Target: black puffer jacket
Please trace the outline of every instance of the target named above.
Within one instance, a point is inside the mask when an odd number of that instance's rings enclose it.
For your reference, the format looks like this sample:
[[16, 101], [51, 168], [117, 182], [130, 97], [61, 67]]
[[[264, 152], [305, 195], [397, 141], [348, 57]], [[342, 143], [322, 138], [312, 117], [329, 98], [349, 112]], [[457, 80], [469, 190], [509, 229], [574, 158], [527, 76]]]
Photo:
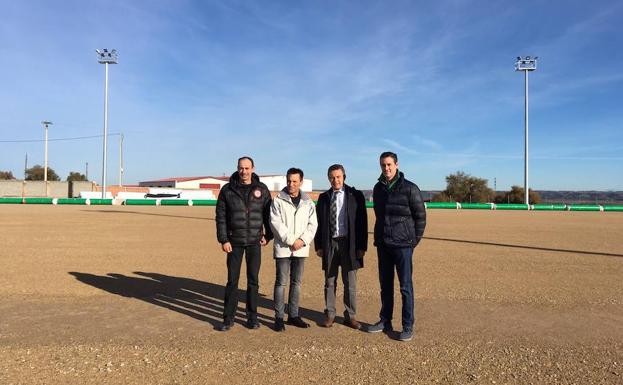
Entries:
[[415, 247], [423, 236], [426, 224], [426, 212], [421, 193], [417, 185], [405, 179], [403, 173], [399, 172], [398, 179], [389, 191], [385, 183], [379, 181], [374, 187], [373, 193], [374, 209], [376, 217], [374, 232], [374, 246], [401, 247]]
[[248, 193], [243, 197], [239, 175], [236, 171], [230, 178], [230, 182], [222, 187], [218, 197], [216, 208], [217, 241], [222, 244], [228, 242], [235, 246], [242, 246], [259, 244], [262, 234], [268, 242], [273, 238], [269, 223], [271, 196], [267, 186], [259, 181], [259, 177], [254, 173]]

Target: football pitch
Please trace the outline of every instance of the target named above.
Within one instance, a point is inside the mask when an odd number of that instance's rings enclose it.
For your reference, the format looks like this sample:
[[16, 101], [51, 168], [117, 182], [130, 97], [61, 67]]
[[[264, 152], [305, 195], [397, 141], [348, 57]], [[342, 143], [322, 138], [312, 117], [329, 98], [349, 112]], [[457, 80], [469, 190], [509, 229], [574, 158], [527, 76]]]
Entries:
[[[316, 325], [324, 317], [323, 278], [320, 261], [313, 252], [306, 261], [301, 298], [301, 315], [313, 325], [308, 329], [287, 328], [284, 333], [274, 332], [272, 294], [275, 272], [271, 243], [263, 249], [260, 276], [260, 330], [245, 329], [244, 304], [241, 300], [236, 325], [228, 332], [215, 331], [221, 320], [226, 273], [225, 256], [215, 238], [214, 207], [63, 206], [41, 205], [4, 205], [0, 207], [0, 299], [0, 384], [272, 384], [276, 383], [357, 384], [529, 384], [622, 384], [623, 380], [623, 219], [622, 213], [453, 210], [428, 210], [426, 235], [414, 253], [414, 279], [416, 299], [415, 337], [408, 343], [397, 341], [394, 334], [371, 334], [350, 329], [339, 322], [327, 330]], [[380, 304], [377, 260], [371, 233], [364, 268], [358, 271], [358, 319], [366, 325], [377, 321]], [[400, 330], [400, 301], [397, 287], [393, 327]], [[374, 212], [368, 209], [369, 229], [374, 225]], [[338, 314], [343, 311], [340, 286], [338, 290]], [[245, 290], [244, 266], [239, 289]]]

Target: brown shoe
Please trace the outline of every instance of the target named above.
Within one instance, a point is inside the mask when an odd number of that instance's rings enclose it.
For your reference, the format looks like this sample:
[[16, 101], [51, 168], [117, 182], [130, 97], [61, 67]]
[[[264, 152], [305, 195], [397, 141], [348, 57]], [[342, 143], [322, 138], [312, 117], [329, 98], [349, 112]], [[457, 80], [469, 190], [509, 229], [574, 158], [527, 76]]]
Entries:
[[320, 326], [328, 328], [333, 326], [334, 321], [334, 317], [326, 316], [325, 315], [325, 319], [320, 323]]
[[345, 325], [351, 328], [358, 330], [361, 328], [361, 325], [356, 319], [352, 318], [348, 318], [350, 319], [345, 319], [344, 324]]

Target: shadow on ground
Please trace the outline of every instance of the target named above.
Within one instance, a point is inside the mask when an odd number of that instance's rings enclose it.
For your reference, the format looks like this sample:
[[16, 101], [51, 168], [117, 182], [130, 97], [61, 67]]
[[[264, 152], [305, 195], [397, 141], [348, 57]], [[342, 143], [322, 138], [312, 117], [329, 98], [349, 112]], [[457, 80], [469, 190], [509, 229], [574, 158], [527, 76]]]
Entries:
[[[103, 276], [78, 272], [68, 272], [79, 281], [110, 293], [126, 297], [133, 298], [180, 313], [201, 321], [208, 322], [215, 328], [221, 324], [223, 311], [224, 286], [208, 282], [193, 279], [146, 272], [133, 272], [138, 276], [131, 276], [115, 273], [109, 273]], [[261, 294], [258, 300], [258, 320], [265, 325], [272, 327], [275, 318], [264, 315], [260, 308], [268, 309], [271, 314], [274, 308], [274, 302]], [[318, 324], [323, 320], [324, 313], [300, 307], [299, 312], [301, 317], [309, 319]], [[235, 322], [243, 325], [246, 320], [245, 307], [238, 307]], [[238, 297], [244, 304], [245, 292], [239, 289]]]
[[216, 218], [208, 217], [185, 216], [179, 215], [174, 215], [158, 213], [152, 213], [136, 211], [116, 210], [83, 210], [81, 211], [92, 213], [118, 214], [132, 214], [137, 215], [156, 216], [178, 218], [190, 219], [203, 220], [214, 221]]

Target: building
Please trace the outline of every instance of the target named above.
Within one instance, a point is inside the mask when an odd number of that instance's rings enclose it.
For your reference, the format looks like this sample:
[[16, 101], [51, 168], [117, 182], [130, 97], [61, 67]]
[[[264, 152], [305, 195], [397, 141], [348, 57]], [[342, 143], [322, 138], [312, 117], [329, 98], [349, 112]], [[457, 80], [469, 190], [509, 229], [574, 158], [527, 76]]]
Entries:
[[[139, 186], [144, 187], [154, 187], [180, 189], [202, 189], [219, 190], [225, 184], [229, 182], [229, 176], [223, 176], [217, 177], [213, 176], [199, 176], [195, 177], [177, 177], [146, 181], [139, 182]], [[287, 185], [286, 175], [260, 175], [260, 181], [265, 184], [272, 191], [279, 191]], [[301, 189], [306, 192], [312, 192], [312, 180], [305, 178]]]

